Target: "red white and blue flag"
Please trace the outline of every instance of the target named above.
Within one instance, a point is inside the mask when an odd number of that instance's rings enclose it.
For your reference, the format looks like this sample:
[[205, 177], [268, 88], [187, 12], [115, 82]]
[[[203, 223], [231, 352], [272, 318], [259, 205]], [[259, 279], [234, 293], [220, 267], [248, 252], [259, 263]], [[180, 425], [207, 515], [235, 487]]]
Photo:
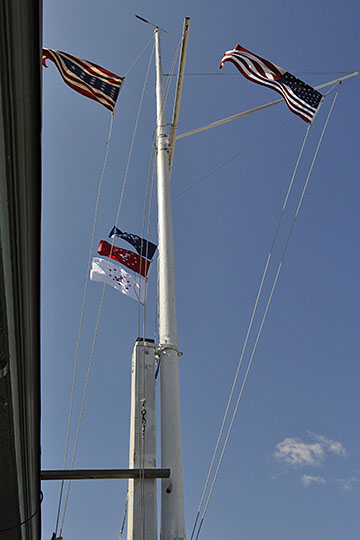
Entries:
[[118, 247], [110, 244], [107, 241], [101, 240], [98, 247], [97, 251], [100, 255], [108, 257], [115, 260], [119, 262], [128, 268], [146, 278], [151, 262], [135, 253]]
[[100, 103], [112, 112], [114, 109], [119, 92], [124, 79], [94, 63], [73, 56], [67, 53], [61, 51], [43, 48], [42, 63], [46, 67], [46, 60], [48, 59], [54, 62], [66, 84], [78, 92]]
[[121, 231], [115, 225], [109, 234], [109, 238], [120, 238], [126, 241], [132, 245], [141, 256], [146, 258], [151, 261], [156, 251], [157, 246], [151, 242], [144, 239], [135, 234]]
[[237, 44], [235, 49], [226, 52], [220, 63], [220, 70], [226, 61], [231, 61], [246, 78], [258, 84], [271, 88], [283, 96], [287, 105], [291, 111], [299, 116], [306, 122], [312, 122], [322, 98], [322, 94], [280, 67], [258, 56]]

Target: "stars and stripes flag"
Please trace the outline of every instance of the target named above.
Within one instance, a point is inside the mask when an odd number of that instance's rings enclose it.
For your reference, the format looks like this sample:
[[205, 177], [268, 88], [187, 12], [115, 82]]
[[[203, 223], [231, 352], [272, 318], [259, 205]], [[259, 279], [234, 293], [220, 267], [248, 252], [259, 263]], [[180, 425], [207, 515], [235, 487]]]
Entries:
[[131, 233], [124, 232], [114, 226], [109, 234], [109, 238], [120, 238], [126, 241], [132, 245], [141, 256], [146, 258], [151, 261], [155, 253], [157, 246], [151, 242], [146, 240], [135, 234]]
[[131, 275], [119, 266], [111, 261], [108, 261], [99, 257], [94, 257], [92, 261], [92, 266], [90, 272], [90, 279], [94, 281], [106, 282], [106, 283], [122, 293], [138, 301], [143, 304], [145, 297], [145, 279], [139, 276]]
[[119, 262], [128, 268], [141, 275], [146, 278], [151, 262], [146, 259], [131, 251], [123, 249], [113, 245], [113, 246], [106, 241], [101, 240], [98, 247], [97, 251], [100, 255], [108, 257], [113, 259]]
[[245, 77], [254, 82], [271, 88], [282, 95], [287, 105], [291, 111], [299, 116], [306, 122], [312, 122], [322, 98], [322, 94], [280, 67], [258, 56], [237, 44], [235, 49], [226, 52], [220, 63], [220, 70], [227, 61], [232, 62]]
[[43, 48], [42, 64], [46, 67], [46, 60], [48, 59], [54, 62], [66, 84], [78, 92], [100, 103], [108, 109], [113, 112], [120, 89], [124, 79], [94, 63], [76, 57], [61, 51]]

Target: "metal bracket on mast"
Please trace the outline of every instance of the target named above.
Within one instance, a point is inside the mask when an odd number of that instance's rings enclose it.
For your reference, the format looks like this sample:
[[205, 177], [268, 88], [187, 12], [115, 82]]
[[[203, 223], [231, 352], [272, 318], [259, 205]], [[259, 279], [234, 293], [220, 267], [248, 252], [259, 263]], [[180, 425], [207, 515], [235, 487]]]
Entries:
[[160, 358], [160, 356], [164, 351], [166, 354], [166, 350], [171, 350], [176, 352], [178, 356], [179, 357], [183, 356], [183, 352], [179, 351], [177, 347], [172, 345], [162, 345], [160, 344], [156, 349], [154, 355], [156, 358]]

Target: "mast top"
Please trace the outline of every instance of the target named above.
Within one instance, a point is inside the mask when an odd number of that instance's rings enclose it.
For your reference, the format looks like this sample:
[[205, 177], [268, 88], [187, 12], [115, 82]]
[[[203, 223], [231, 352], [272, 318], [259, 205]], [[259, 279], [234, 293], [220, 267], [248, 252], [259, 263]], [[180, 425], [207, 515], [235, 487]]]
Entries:
[[144, 22], [152, 26], [157, 30], [159, 30], [166, 33], [170, 33], [164, 29], [159, 27], [159, 26], [154, 24], [142, 17], [136, 14], [135, 13], [135, 17]]

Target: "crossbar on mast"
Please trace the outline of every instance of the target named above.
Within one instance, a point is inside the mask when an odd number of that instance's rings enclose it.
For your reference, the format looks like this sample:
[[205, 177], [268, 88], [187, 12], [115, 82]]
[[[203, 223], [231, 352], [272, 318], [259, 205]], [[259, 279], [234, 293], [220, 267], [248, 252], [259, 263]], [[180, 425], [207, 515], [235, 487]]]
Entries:
[[[283, 98], [278, 100], [274, 101], [252, 109], [242, 112], [212, 123], [176, 136], [176, 141], [186, 137], [221, 125], [234, 120], [262, 110], [267, 108], [284, 102]], [[317, 90], [324, 88], [333, 84], [340, 83], [345, 80], [353, 77], [358, 75], [360, 72], [353, 72], [353, 73], [343, 77], [322, 84], [313, 88]]]
[[73, 470], [75, 469], [67, 470], [44, 470], [40, 472], [40, 480], [74, 480], [97, 479], [139, 479], [141, 474], [145, 478], [169, 478], [170, 474], [170, 469], [143, 469], [136, 468], [132, 469], [85, 469]]

